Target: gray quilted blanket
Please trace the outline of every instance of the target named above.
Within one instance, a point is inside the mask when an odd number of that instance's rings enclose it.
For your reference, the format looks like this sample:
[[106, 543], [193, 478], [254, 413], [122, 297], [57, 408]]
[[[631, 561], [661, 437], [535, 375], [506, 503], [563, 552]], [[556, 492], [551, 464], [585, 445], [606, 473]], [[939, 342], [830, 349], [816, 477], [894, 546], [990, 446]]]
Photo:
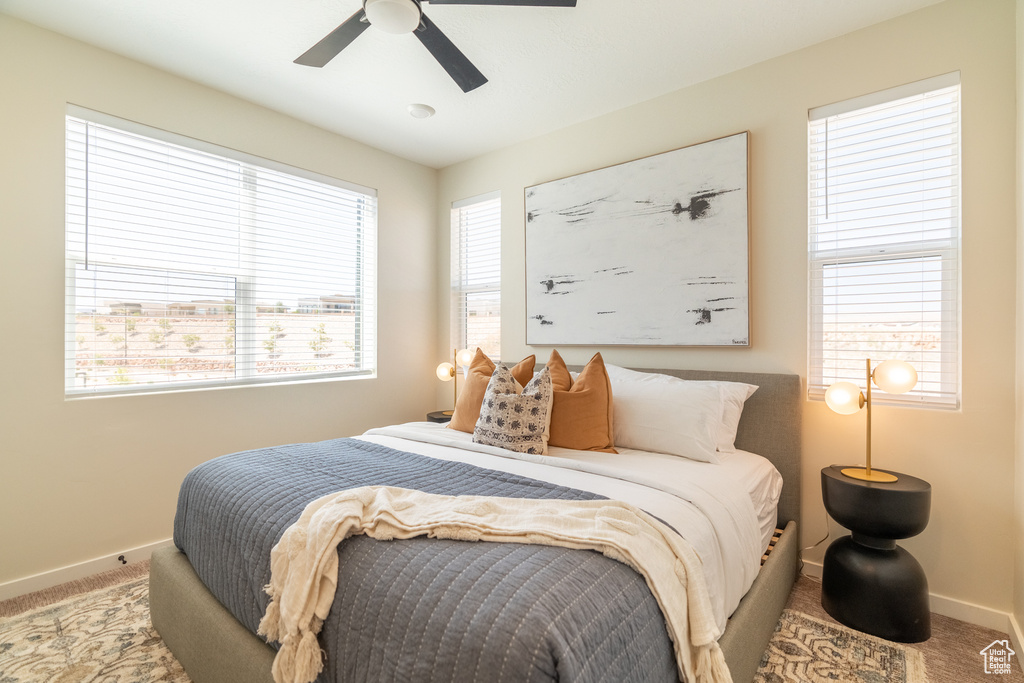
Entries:
[[[641, 576], [628, 567], [595, 552], [534, 545], [463, 542], [422, 538], [385, 542], [359, 536], [339, 545], [339, 583], [332, 609], [319, 638], [326, 657], [322, 682], [401, 681], [429, 682], [677, 681], [675, 658], [660, 609]], [[202, 464], [187, 475], [180, 491], [174, 531], [175, 543], [187, 556], [206, 586], [241, 623], [254, 633], [270, 599], [261, 588], [270, 581], [270, 550], [310, 501], [332, 492], [365, 485], [389, 485], [448, 495], [483, 495], [530, 498], [595, 499], [601, 496], [514, 475], [403, 452], [353, 438], [236, 453]]]

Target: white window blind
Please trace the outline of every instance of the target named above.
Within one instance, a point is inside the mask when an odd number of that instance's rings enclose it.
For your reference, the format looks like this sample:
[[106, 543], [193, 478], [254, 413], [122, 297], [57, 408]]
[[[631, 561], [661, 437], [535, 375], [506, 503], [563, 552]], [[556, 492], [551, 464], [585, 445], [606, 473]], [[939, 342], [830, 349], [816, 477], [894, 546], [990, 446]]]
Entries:
[[451, 291], [452, 339], [456, 347], [474, 350], [479, 346], [495, 363], [500, 359], [501, 303], [501, 205], [499, 193], [492, 193], [452, 203], [452, 287]]
[[66, 130], [66, 395], [105, 394], [373, 374], [376, 362], [375, 285], [376, 193], [370, 190], [78, 108], [69, 109]]
[[959, 294], [960, 194], [959, 74], [950, 74], [809, 112], [809, 257], [810, 287], [809, 394], [820, 398], [831, 383], [845, 380], [864, 386], [864, 358], [877, 362], [891, 358], [909, 361], [919, 372], [918, 386], [905, 395], [875, 394], [877, 401], [947, 407], [959, 406]]

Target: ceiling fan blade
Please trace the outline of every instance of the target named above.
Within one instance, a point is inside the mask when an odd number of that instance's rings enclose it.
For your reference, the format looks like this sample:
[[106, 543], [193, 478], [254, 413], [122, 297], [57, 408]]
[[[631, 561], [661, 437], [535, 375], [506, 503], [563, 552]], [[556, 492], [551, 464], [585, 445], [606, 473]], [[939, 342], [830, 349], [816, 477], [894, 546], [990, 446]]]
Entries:
[[417, 29], [413, 33], [448, 73], [464, 92], [470, 92], [486, 83], [487, 79], [427, 16], [423, 14], [421, 26]]
[[423, 0], [435, 5], [484, 5], [507, 6], [535, 6], [558, 7], [575, 7], [578, 0]]
[[293, 62], [302, 65], [316, 67], [323, 67], [358, 37], [369, 26], [363, 10], [360, 10], [343, 23], [298, 58]]

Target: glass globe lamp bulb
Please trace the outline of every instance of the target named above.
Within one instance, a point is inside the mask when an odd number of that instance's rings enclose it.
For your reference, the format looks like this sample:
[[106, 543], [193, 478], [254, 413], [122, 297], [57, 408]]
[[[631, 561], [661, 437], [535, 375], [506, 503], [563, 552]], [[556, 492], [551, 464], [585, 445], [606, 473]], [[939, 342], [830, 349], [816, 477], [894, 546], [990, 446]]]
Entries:
[[450, 362], [443, 362], [437, 366], [436, 371], [437, 378], [443, 381], [449, 381], [455, 377], [455, 368]]
[[469, 366], [474, 358], [474, 352], [469, 349], [463, 349], [457, 352], [456, 361], [458, 366], [461, 367]]
[[860, 388], [855, 384], [851, 382], [837, 382], [829, 387], [825, 394], [825, 401], [829, 408], [835, 412], [840, 414], [847, 415], [853, 414], [859, 411], [863, 404], [863, 398]]
[[896, 394], [908, 392], [916, 385], [918, 377], [915, 368], [907, 362], [896, 360], [888, 360], [879, 364], [872, 373], [875, 384], [885, 392]]

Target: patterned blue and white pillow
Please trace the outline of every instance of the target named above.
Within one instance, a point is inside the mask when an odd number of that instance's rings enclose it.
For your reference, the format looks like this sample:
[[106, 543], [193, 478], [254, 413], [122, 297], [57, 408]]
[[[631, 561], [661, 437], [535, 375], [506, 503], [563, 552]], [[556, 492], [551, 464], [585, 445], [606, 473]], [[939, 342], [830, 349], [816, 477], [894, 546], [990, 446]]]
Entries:
[[550, 417], [553, 392], [550, 374], [546, 368], [522, 389], [509, 370], [499, 364], [489, 380], [473, 435], [473, 442], [494, 446], [517, 452], [547, 455]]

